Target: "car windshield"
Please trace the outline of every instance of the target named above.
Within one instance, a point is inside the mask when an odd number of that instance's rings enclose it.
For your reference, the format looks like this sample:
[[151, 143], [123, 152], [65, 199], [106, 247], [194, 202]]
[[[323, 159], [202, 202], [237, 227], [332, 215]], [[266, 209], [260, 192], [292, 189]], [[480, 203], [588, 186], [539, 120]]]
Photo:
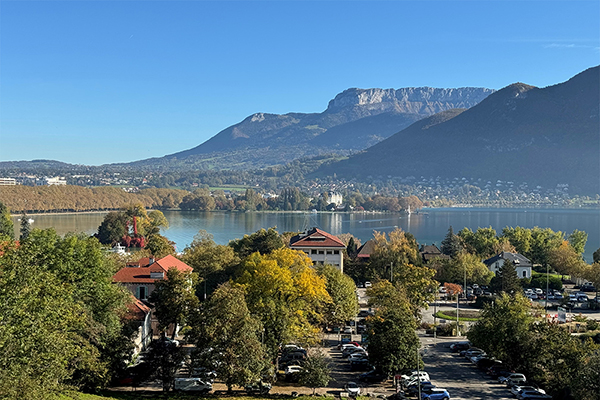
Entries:
[[351, 383], [347, 383], [349, 384], [347, 385], [349, 389], [353, 389], [358, 388], [358, 385], [356, 383], [352, 382], [349, 382]]

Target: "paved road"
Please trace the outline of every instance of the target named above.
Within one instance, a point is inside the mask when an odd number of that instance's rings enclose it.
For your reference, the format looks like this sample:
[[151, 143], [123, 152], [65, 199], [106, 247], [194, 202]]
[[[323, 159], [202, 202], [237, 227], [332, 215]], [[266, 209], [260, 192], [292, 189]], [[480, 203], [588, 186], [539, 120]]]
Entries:
[[432, 383], [441, 388], [447, 389], [453, 400], [513, 399], [512, 393], [503, 385], [499, 384], [484, 373], [480, 371], [465, 358], [450, 352], [449, 345], [457, 340], [456, 338], [448, 339], [436, 339], [436, 346], [432, 337], [421, 335], [421, 339], [423, 346], [423, 360], [425, 364], [425, 370], [429, 373]]

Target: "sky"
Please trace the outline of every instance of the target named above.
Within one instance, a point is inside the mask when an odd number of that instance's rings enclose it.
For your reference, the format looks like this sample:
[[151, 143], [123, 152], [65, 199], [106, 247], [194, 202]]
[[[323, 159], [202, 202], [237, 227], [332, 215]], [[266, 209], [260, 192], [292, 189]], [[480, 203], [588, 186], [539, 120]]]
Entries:
[[347, 1], [64, 1], [1, 1], [0, 6], [0, 161], [48, 159], [78, 164], [95, 165], [159, 157], [197, 146], [224, 129], [255, 113], [322, 112], [333, 97], [347, 88], [456, 87], [472, 86], [499, 89], [516, 81], [543, 87], [563, 82], [587, 68], [600, 64], [600, 1]]

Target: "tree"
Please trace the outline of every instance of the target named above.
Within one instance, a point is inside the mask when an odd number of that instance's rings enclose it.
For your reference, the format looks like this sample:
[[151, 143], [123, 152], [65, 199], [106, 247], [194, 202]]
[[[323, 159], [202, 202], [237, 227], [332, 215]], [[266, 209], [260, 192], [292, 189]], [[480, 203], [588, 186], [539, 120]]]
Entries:
[[321, 387], [326, 387], [331, 380], [331, 371], [324, 354], [319, 349], [309, 354], [303, 366], [303, 370], [300, 377], [300, 384], [309, 387], [313, 389], [313, 395], [315, 395], [316, 388]]
[[600, 262], [600, 248], [593, 253], [593, 263]]
[[[73, 359], [60, 359], [59, 364], [67, 363], [59, 371], [67, 371], [63, 378], [58, 378], [57, 384], [71, 384], [86, 390], [94, 390], [107, 384], [111, 377], [112, 371], [110, 367], [117, 364], [126, 357], [128, 349], [119, 344], [130, 339], [123, 336], [123, 325], [119, 317], [124, 313], [126, 303], [131, 296], [122, 286], [113, 284], [112, 277], [116, 271], [116, 267], [103, 253], [97, 240], [82, 234], [59, 237], [53, 229], [43, 230], [33, 229], [25, 241], [16, 248], [6, 252], [0, 258], [0, 269], [4, 273], [15, 266], [21, 268], [29, 274], [37, 274], [44, 277], [43, 283], [30, 285], [26, 279], [15, 281], [12, 290], [19, 291], [24, 296], [39, 290], [36, 295], [41, 303], [33, 302], [31, 306], [40, 308], [35, 313], [40, 312], [39, 319], [62, 317], [61, 311], [45, 310], [45, 297], [52, 298], [48, 291], [55, 291], [61, 296], [60, 301], [75, 307], [64, 311], [64, 318], [67, 323], [72, 319], [68, 313], [77, 312], [83, 323], [73, 323], [73, 327], [65, 331], [57, 328], [57, 335], [62, 335], [61, 339], [70, 340], [79, 349]], [[35, 355], [38, 350], [25, 346], [22, 351], [32, 353], [32, 359], [44, 366], [43, 357], [39, 358]], [[28, 313], [25, 309], [12, 316], [22, 318]], [[35, 338], [39, 334], [45, 334], [43, 329], [30, 334]], [[45, 339], [35, 344], [44, 347]], [[53, 340], [55, 334], [48, 334], [49, 340]], [[51, 345], [47, 347], [55, 352], [56, 348]], [[0, 304], [13, 304], [9, 300]], [[0, 284], [0, 292], [6, 287]], [[26, 333], [29, 328], [22, 328]], [[70, 357], [65, 350], [65, 357]], [[48, 365], [53, 364], [49, 358]], [[37, 327], [33, 322], [32, 329]], [[62, 354], [55, 356], [60, 358]]]
[[0, 240], [5, 237], [12, 239], [14, 238], [14, 228], [9, 208], [0, 201]]
[[582, 255], [585, 250], [585, 246], [587, 242], [588, 236], [586, 232], [575, 229], [568, 237], [568, 241], [571, 246], [577, 254]]
[[227, 283], [220, 286], [212, 295], [192, 322], [191, 327], [190, 337], [196, 344], [196, 349], [193, 354], [194, 364], [203, 367], [216, 370], [218, 375], [225, 383], [230, 392], [234, 385], [241, 386], [256, 382], [264, 376], [272, 376], [270, 360], [261, 341], [263, 334], [262, 324], [252, 317], [247, 306], [243, 287]]
[[186, 356], [185, 350], [179, 347], [173, 342], [169, 340], [163, 335], [160, 339], [152, 341], [145, 357], [145, 361], [148, 365], [151, 372], [151, 376], [162, 381], [163, 391], [167, 392], [173, 387], [177, 371], [180, 367]]
[[376, 315], [367, 319], [368, 325], [369, 359], [372, 365], [378, 370], [390, 375], [399, 372], [403, 372], [413, 369], [417, 366], [418, 358], [419, 339], [416, 333], [416, 320], [413, 314], [412, 306], [401, 286], [394, 287], [390, 282], [384, 280], [374, 284], [367, 292], [369, 299], [369, 305], [377, 308]]
[[571, 246], [569, 242], [565, 240], [557, 247], [550, 250], [547, 257], [547, 261], [550, 266], [560, 274], [569, 275], [573, 275], [582, 278], [583, 272], [587, 264], [582, 259], [580, 254]]
[[241, 239], [231, 240], [228, 245], [233, 248], [236, 254], [242, 259], [255, 252], [259, 252], [261, 254], [268, 254], [277, 249], [284, 247], [284, 244], [275, 228], [271, 226], [268, 230], [262, 229], [250, 235], [246, 235]]
[[493, 228], [490, 227], [486, 228], [479, 228], [474, 232], [467, 228], [465, 228], [457, 234], [464, 244], [468, 252], [478, 255], [480, 258], [485, 259], [497, 254], [496, 249], [499, 241], [496, 235], [496, 232]]
[[326, 279], [326, 289], [332, 301], [326, 304], [325, 318], [326, 322], [335, 325], [339, 325], [356, 317], [358, 310], [358, 302], [356, 294], [356, 286], [351, 278], [343, 273], [338, 269], [330, 265], [324, 265], [317, 268], [318, 273]]
[[467, 283], [476, 283], [482, 285], [487, 285], [494, 275], [477, 255], [461, 252], [453, 259], [445, 261], [439, 274], [439, 279], [444, 282], [463, 283], [466, 278]]
[[199, 305], [199, 301], [195, 293], [195, 286], [197, 282], [197, 277], [194, 273], [182, 272], [174, 268], [170, 268], [167, 272], [166, 280], [160, 280], [156, 282], [154, 290], [149, 297], [149, 301], [155, 305], [155, 314], [159, 322], [159, 329], [166, 330], [170, 325], [174, 326], [172, 338], [175, 338], [178, 326], [183, 326], [187, 321], [192, 310], [196, 309]]
[[29, 235], [31, 230], [31, 226], [28, 215], [24, 212], [21, 214], [20, 223], [20, 240], [22, 241], [27, 239]]
[[501, 268], [498, 270], [496, 283], [494, 287], [495, 290], [499, 290], [506, 293], [510, 295], [515, 295], [521, 292], [522, 287], [514, 264], [509, 260], [505, 260]]
[[389, 240], [385, 233], [374, 232], [374, 249], [369, 259], [368, 266], [372, 278], [390, 278], [395, 283], [401, 284], [404, 288], [410, 301], [417, 307], [423, 306], [433, 297], [431, 289], [437, 287], [437, 283], [432, 279], [435, 271], [429, 268], [421, 266], [421, 258], [418, 252], [418, 247], [414, 236], [399, 229], [389, 232]]
[[485, 305], [480, 318], [471, 328], [467, 335], [473, 346], [484, 349], [488, 354], [497, 358], [515, 370], [521, 370], [527, 362], [527, 347], [530, 343], [528, 332], [533, 319], [529, 312], [530, 306], [530, 301], [518, 292], [512, 297], [504, 292], [494, 303]]
[[257, 252], [248, 256], [241, 267], [240, 276], [235, 282], [244, 286], [247, 304], [251, 313], [259, 318], [265, 330], [264, 339], [271, 356], [275, 357], [280, 344], [292, 342], [310, 345], [317, 343], [320, 338], [320, 331], [318, 327], [323, 321], [322, 312], [326, 304], [332, 302], [327, 292], [325, 278], [319, 276], [312, 266], [312, 261], [302, 252], [284, 248], [273, 250], [270, 254], [262, 255]]
[[156, 233], [149, 236], [147, 241], [145, 245], [145, 248], [150, 251], [152, 255], [156, 258], [162, 258], [166, 256], [175, 254], [175, 242], [171, 241], [165, 237], [157, 233]]
[[127, 224], [125, 215], [123, 213], [113, 212], [109, 212], [105, 217], [102, 223], [98, 228], [98, 232], [96, 236], [101, 244], [115, 244], [121, 241], [122, 237], [127, 234]]
[[460, 238], [454, 234], [452, 226], [450, 226], [447, 234], [441, 244], [441, 249], [442, 253], [450, 256], [451, 257], [455, 257], [462, 249]]
[[195, 273], [201, 278], [205, 285], [197, 285], [197, 291], [202, 293], [204, 298], [211, 292], [219, 285], [225, 282], [231, 278], [233, 274], [232, 269], [241, 262], [234, 252], [232, 247], [225, 245], [217, 245], [214, 241], [212, 236], [204, 230], [200, 230], [195, 236], [191, 244], [184, 249], [181, 260], [193, 268]]

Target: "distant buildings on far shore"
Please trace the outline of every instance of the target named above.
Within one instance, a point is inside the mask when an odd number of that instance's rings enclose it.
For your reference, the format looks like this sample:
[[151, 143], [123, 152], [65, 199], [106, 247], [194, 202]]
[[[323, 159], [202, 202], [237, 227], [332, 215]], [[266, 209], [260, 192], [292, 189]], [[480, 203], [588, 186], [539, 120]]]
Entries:
[[15, 178], [6, 178], [0, 177], [0, 186], [26, 185], [29, 186], [67, 186], [67, 181], [65, 177], [46, 177], [26, 176], [23, 177]]

